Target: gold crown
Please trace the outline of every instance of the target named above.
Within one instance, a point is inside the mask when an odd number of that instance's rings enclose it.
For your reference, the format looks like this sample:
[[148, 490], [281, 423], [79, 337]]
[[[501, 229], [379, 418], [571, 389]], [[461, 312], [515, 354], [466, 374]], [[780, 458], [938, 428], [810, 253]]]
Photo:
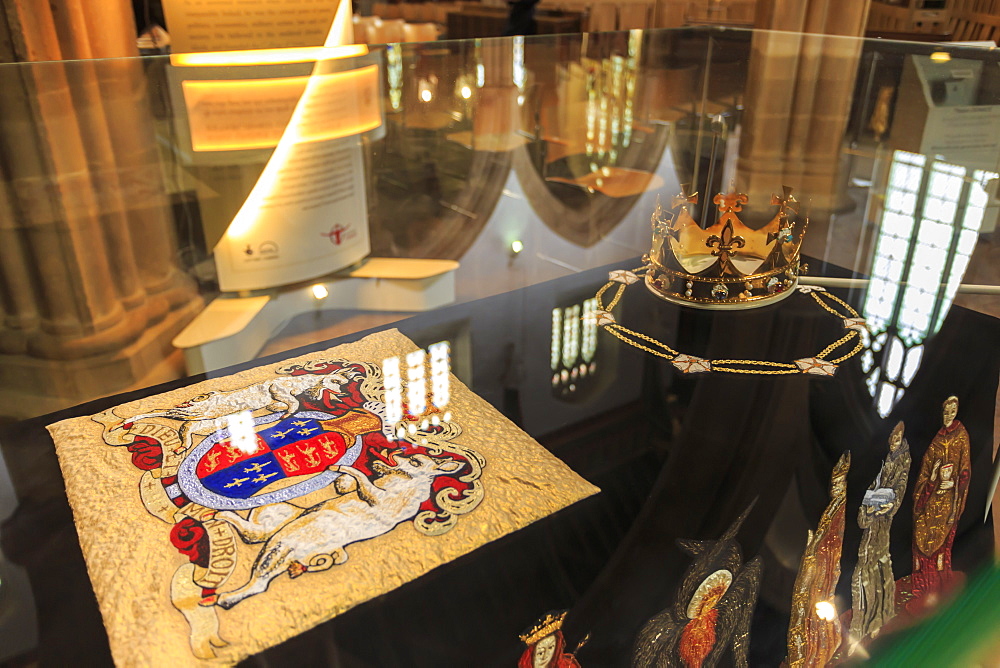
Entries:
[[567, 614], [567, 611], [559, 613], [549, 613], [526, 633], [519, 636], [522, 641], [529, 646], [550, 635], [561, 629], [562, 625]]
[[716, 195], [712, 200], [719, 212], [717, 222], [703, 229], [692, 217], [687, 205], [698, 203], [698, 193], [689, 194], [683, 185], [681, 194], [673, 198], [672, 208], [681, 210], [665, 217], [659, 201], [651, 218], [653, 233], [646, 284], [655, 295], [666, 300], [701, 308], [730, 309], [760, 306], [782, 299], [792, 293], [798, 281], [800, 266], [800, 249], [808, 222], [796, 223], [789, 216], [798, 213], [798, 203], [792, 195], [792, 189], [784, 185], [782, 196], [772, 195], [770, 205], [780, 207], [772, 220], [762, 228], [754, 230], [746, 226], [737, 215], [748, 202], [748, 195], [733, 191]]

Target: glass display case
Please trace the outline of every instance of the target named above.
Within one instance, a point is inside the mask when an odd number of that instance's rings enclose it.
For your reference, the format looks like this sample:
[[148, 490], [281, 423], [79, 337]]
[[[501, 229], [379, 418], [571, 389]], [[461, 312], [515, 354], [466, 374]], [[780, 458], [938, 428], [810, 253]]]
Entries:
[[[996, 233], [1000, 160], [1000, 59], [992, 49], [727, 29], [699, 28], [0, 65], [0, 151], [0, 661], [13, 665], [194, 664], [409, 666], [819, 665], [889, 660], [922, 638], [918, 629], [962, 615], [962, 599], [990, 587], [997, 538], [992, 514], [1000, 357], [1000, 251]], [[929, 651], [971, 664], [997, 654], [994, 630], [942, 638]]]

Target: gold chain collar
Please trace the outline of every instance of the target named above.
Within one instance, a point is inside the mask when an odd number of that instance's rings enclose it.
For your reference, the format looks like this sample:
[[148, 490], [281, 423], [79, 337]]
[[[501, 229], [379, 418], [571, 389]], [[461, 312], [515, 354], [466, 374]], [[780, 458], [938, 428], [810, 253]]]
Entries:
[[[651, 267], [647, 264], [632, 270], [616, 270], [609, 272], [609, 281], [596, 293], [597, 309], [585, 316], [594, 318], [595, 323], [617, 338], [634, 347], [669, 361], [679, 370], [686, 374], [713, 372], [723, 373], [773, 375], [782, 374], [806, 374], [833, 376], [840, 364], [865, 348], [861, 333], [868, 330], [867, 322], [847, 303], [819, 286], [797, 286], [798, 291], [809, 296], [824, 310], [841, 319], [847, 332], [813, 357], [803, 358], [789, 362], [725, 359], [711, 360], [685, 354], [675, 350], [668, 345], [644, 334], [629, 329], [617, 323], [611, 311], [621, 300], [627, 287], [639, 281], [641, 276]], [[603, 301], [604, 294], [616, 284], [618, 288], [610, 303], [605, 308]], [[855, 346], [847, 353], [831, 359], [827, 358], [855, 340]]]

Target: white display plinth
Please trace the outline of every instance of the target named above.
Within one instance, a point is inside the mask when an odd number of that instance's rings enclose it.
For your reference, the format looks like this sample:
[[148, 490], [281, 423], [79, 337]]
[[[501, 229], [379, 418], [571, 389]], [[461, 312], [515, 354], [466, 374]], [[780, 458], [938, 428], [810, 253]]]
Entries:
[[173, 345], [184, 351], [188, 373], [202, 373], [244, 362], [255, 357], [271, 336], [295, 316], [319, 310], [348, 309], [418, 312], [453, 303], [455, 295], [454, 271], [460, 265], [450, 260], [372, 258], [360, 267], [347, 273], [319, 279], [314, 283], [279, 288], [267, 294], [250, 296], [224, 295], [215, 299], [173, 340]]

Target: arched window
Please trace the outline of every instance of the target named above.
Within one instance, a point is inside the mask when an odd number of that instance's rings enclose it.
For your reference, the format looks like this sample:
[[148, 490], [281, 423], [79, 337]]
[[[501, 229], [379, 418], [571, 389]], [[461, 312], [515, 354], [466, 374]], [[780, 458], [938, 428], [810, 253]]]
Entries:
[[563, 397], [571, 396], [588, 384], [588, 379], [595, 378], [598, 368], [597, 356], [598, 336], [598, 327], [592, 313], [597, 307], [597, 299], [591, 298], [582, 303], [563, 308], [553, 308], [552, 313], [552, 327], [550, 353], [550, 363], [552, 374], [552, 388], [554, 396]]
[[864, 306], [864, 314], [872, 330], [869, 349], [862, 354], [862, 368], [867, 377], [867, 385], [880, 415], [886, 416], [898, 401], [916, 373], [922, 358], [924, 340], [939, 329], [951, 305], [975, 247], [988, 202], [985, 184], [999, 176], [995, 173], [943, 162], [920, 154], [895, 150], [890, 168], [879, 234], [875, 244], [870, 283]]

